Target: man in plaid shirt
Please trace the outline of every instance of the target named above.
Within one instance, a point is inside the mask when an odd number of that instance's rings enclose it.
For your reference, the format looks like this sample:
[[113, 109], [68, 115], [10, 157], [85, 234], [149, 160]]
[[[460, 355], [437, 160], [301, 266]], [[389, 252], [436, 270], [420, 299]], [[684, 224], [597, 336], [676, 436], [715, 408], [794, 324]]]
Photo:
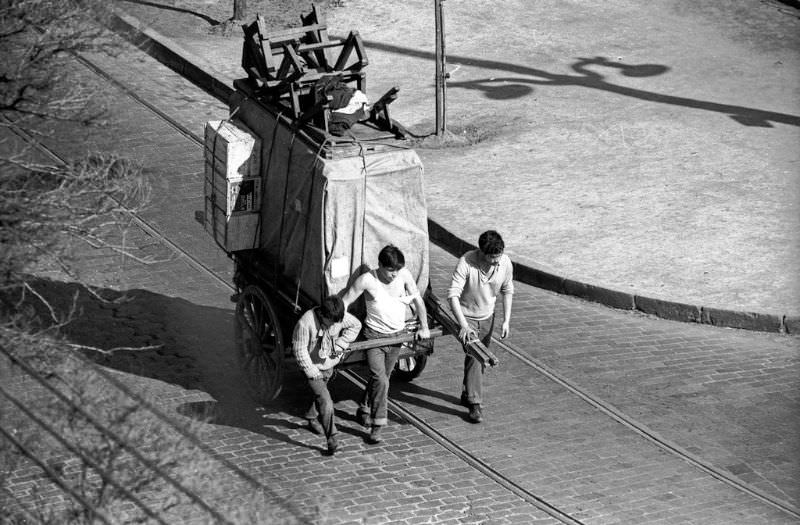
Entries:
[[355, 340], [361, 330], [361, 323], [357, 318], [345, 311], [344, 303], [339, 296], [327, 296], [320, 305], [305, 312], [298, 321], [293, 332], [292, 343], [293, 351], [298, 365], [307, 377], [309, 385], [314, 395], [314, 399], [305, 416], [312, 431], [325, 436], [327, 441], [327, 454], [332, 455], [338, 450], [337, 431], [334, 419], [334, 406], [327, 384], [349, 344]]

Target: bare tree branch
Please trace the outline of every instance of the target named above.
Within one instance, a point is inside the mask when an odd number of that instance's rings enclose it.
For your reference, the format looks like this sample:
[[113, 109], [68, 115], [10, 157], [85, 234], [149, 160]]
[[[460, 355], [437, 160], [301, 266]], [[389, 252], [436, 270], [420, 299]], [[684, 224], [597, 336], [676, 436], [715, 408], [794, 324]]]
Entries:
[[111, 355], [115, 352], [122, 351], [148, 351], [163, 348], [163, 345], [153, 345], [133, 347], [134, 346], [120, 346], [107, 349], [102, 349], [94, 346], [71, 343], [64, 343], [67, 347], [79, 350], [87, 350], [107, 355]]

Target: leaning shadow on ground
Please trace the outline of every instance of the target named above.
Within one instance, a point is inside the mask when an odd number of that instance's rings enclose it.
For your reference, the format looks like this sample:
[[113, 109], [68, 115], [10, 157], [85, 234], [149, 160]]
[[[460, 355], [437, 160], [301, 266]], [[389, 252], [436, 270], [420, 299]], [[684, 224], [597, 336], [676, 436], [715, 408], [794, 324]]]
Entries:
[[460, 417], [466, 420], [466, 413], [463, 409], [459, 409], [459, 397], [427, 388], [413, 382], [393, 381], [390, 387], [390, 398], [403, 404], [417, 407], [425, 410], [439, 413], [450, 416]]
[[161, 10], [172, 11], [177, 13], [186, 14], [202, 19], [211, 26], [217, 26], [221, 24], [221, 22], [205, 14], [189, 9], [143, 0], [125, 0], [126, 2], [154, 8]]
[[[427, 411], [435, 412], [448, 416], [455, 416], [467, 420], [466, 413], [463, 409], [459, 410], [459, 397], [425, 387], [411, 381], [404, 381], [394, 377], [390, 381], [389, 400], [399, 403], [407, 407], [414, 407]], [[362, 401], [364, 394], [364, 388], [342, 377], [343, 374], [337, 374], [336, 378], [329, 383], [329, 388], [334, 402], [341, 406], [343, 403], [354, 408], [348, 412], [337, 408], [336, 415], [340, 420], [349, 421], [356, 425], [360, 425], [355, 411]], [[347, 373], [355, 375], [360, 380], [365, 382], [369, 376], [369, 370], [365, 364], [359, 364], [347, 368]], [[390, 408], [389, 419], [395, 424], [409, 424], [401, 416], [393, 413]]]
[[517, 99], [535, 93], [532, 86], [547, 87], [578, 87], [609, 92], [654, 103], [665, 104], [726, 114], [733, 120], [745, 126], [770, 128], [776, 123], [800, 126], [800, 117], [792, 115], [746, 107], [687, 98], [634, 88], [615, 83], [610, 79], [608, 74], [601, 74], [600, 71], [618, 73], [624, 76], [639, 78], [661, 75], [670, 69], [666, 66], [659, 64], [629, 64], [612, 61], [604, 57], [580, 58], [570, 66], [576, 74], [555, 74], [530, 68], [530, 76], [497, 76], [481, 79], [448, 82], [448, 87], [477, 91], [482, 93], [487, 99], [502, 100]]
[[[181, 298], [171, 297], [140, 289], [121, 291], [104, 288], [89, 289], [81, 284], [34, 278], [28, 281], [39, 297], [31, 293], [26, 304], [38, 312], [43, 326], [57, 324], [50, 312], [72, 313], [71, 318], [60, 330], [66, 343], [79, 350], [94, 363], [129, 374], [170, 384], [185, 390], [187, 401], [174, 408], [179, 414], [212, 424], [237, 427], [300, 447], [316, 448], [291, 438], [300, 425], [295, 422], [305, 398], [303, 388], [289, 384], [278, 398], [268, 403], [259, 403], [251, 398], [239, 371], [234, 344], [234, 310], [194, 304]], [[192, 394], [205, 399], [194, 401]]]
[[[574, 71], [569, 74], [557, 73], [521, 64], [476, 58], [471, 56], [448, 55], [448, 63], [507, 73], [501, 73], [488, 78], [465, 81], [447, 80], [448, 89], [465, 89], [481, 91], [487, 98], [502, 100], [516, 99], [533, 94], [534, 86], [544, 89], [550, 88], [575, 87], [598, 91], [603, 91], [638, 100], [723, 114], [744, 126], [770, 128], [777, 124], [800, 126], [800, 116], [739, 105], [713, 102], [626, 86], [614, 81], [614, 75], [642, 78], [666, 74], [670, 69], [669, 65], [648, 63], [636, 64], [626, 63], [603, 56], [587, 57], [576, 57], [569, 67]], [[368, 47], [398, 55], [415, 57], [433, 61], [436, 56], [431, 52], [374, 41], [365, 41]]]

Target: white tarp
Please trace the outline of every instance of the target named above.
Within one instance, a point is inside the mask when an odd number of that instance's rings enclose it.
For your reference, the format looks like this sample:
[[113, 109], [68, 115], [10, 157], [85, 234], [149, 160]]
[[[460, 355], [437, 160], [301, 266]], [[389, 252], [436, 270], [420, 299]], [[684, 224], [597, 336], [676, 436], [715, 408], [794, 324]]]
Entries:
[[285, 280], [283, 288], [299, 288], [311, 300], [319, 302], [327, 293], [340, 293], [364, 267], [377, 268], [377, 254], [384, 245], [393, 244], [403, 251], [409, 269], [423, 293], [428, 284], [428, 250], [427, 217], [423, 186], [423, 169], [419, 157], [412, 149], [394, 147], [376, 151], [361, 147], [356, 154], [339, 158], [326, 158], [320, 154], [322, 147], [293, 129], [260, 104], [237, 93], [232, 100], [232, 107], [238, 107], [234, 117], [259, 137], [262, 147], [260, 165], [262, 195], [258, 242], [253, 248], [259, 250], [259, 256], [270, 263]]

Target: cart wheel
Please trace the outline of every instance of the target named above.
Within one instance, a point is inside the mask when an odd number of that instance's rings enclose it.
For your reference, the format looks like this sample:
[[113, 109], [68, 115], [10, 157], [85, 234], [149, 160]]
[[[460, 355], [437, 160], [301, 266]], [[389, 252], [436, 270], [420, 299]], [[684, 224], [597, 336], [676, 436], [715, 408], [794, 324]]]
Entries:
[[236, 338], [239, 362], [247, 384], [256, 400], [260, 402], [269, 402], [277, 397], [282, 387], [284, 347], [279, 321], [274, 308], [265, 293], [258, 286], [250, 285], [243, 290], [238, 299], [236, 307]]
[[418, 354], [418, 355], [406, 357], [399, 360], [393, 372], [392, 377], [394, 379], [405, 382], [410, 382], [421, 374], [426, 365], [428, 356], [424, 354]]

